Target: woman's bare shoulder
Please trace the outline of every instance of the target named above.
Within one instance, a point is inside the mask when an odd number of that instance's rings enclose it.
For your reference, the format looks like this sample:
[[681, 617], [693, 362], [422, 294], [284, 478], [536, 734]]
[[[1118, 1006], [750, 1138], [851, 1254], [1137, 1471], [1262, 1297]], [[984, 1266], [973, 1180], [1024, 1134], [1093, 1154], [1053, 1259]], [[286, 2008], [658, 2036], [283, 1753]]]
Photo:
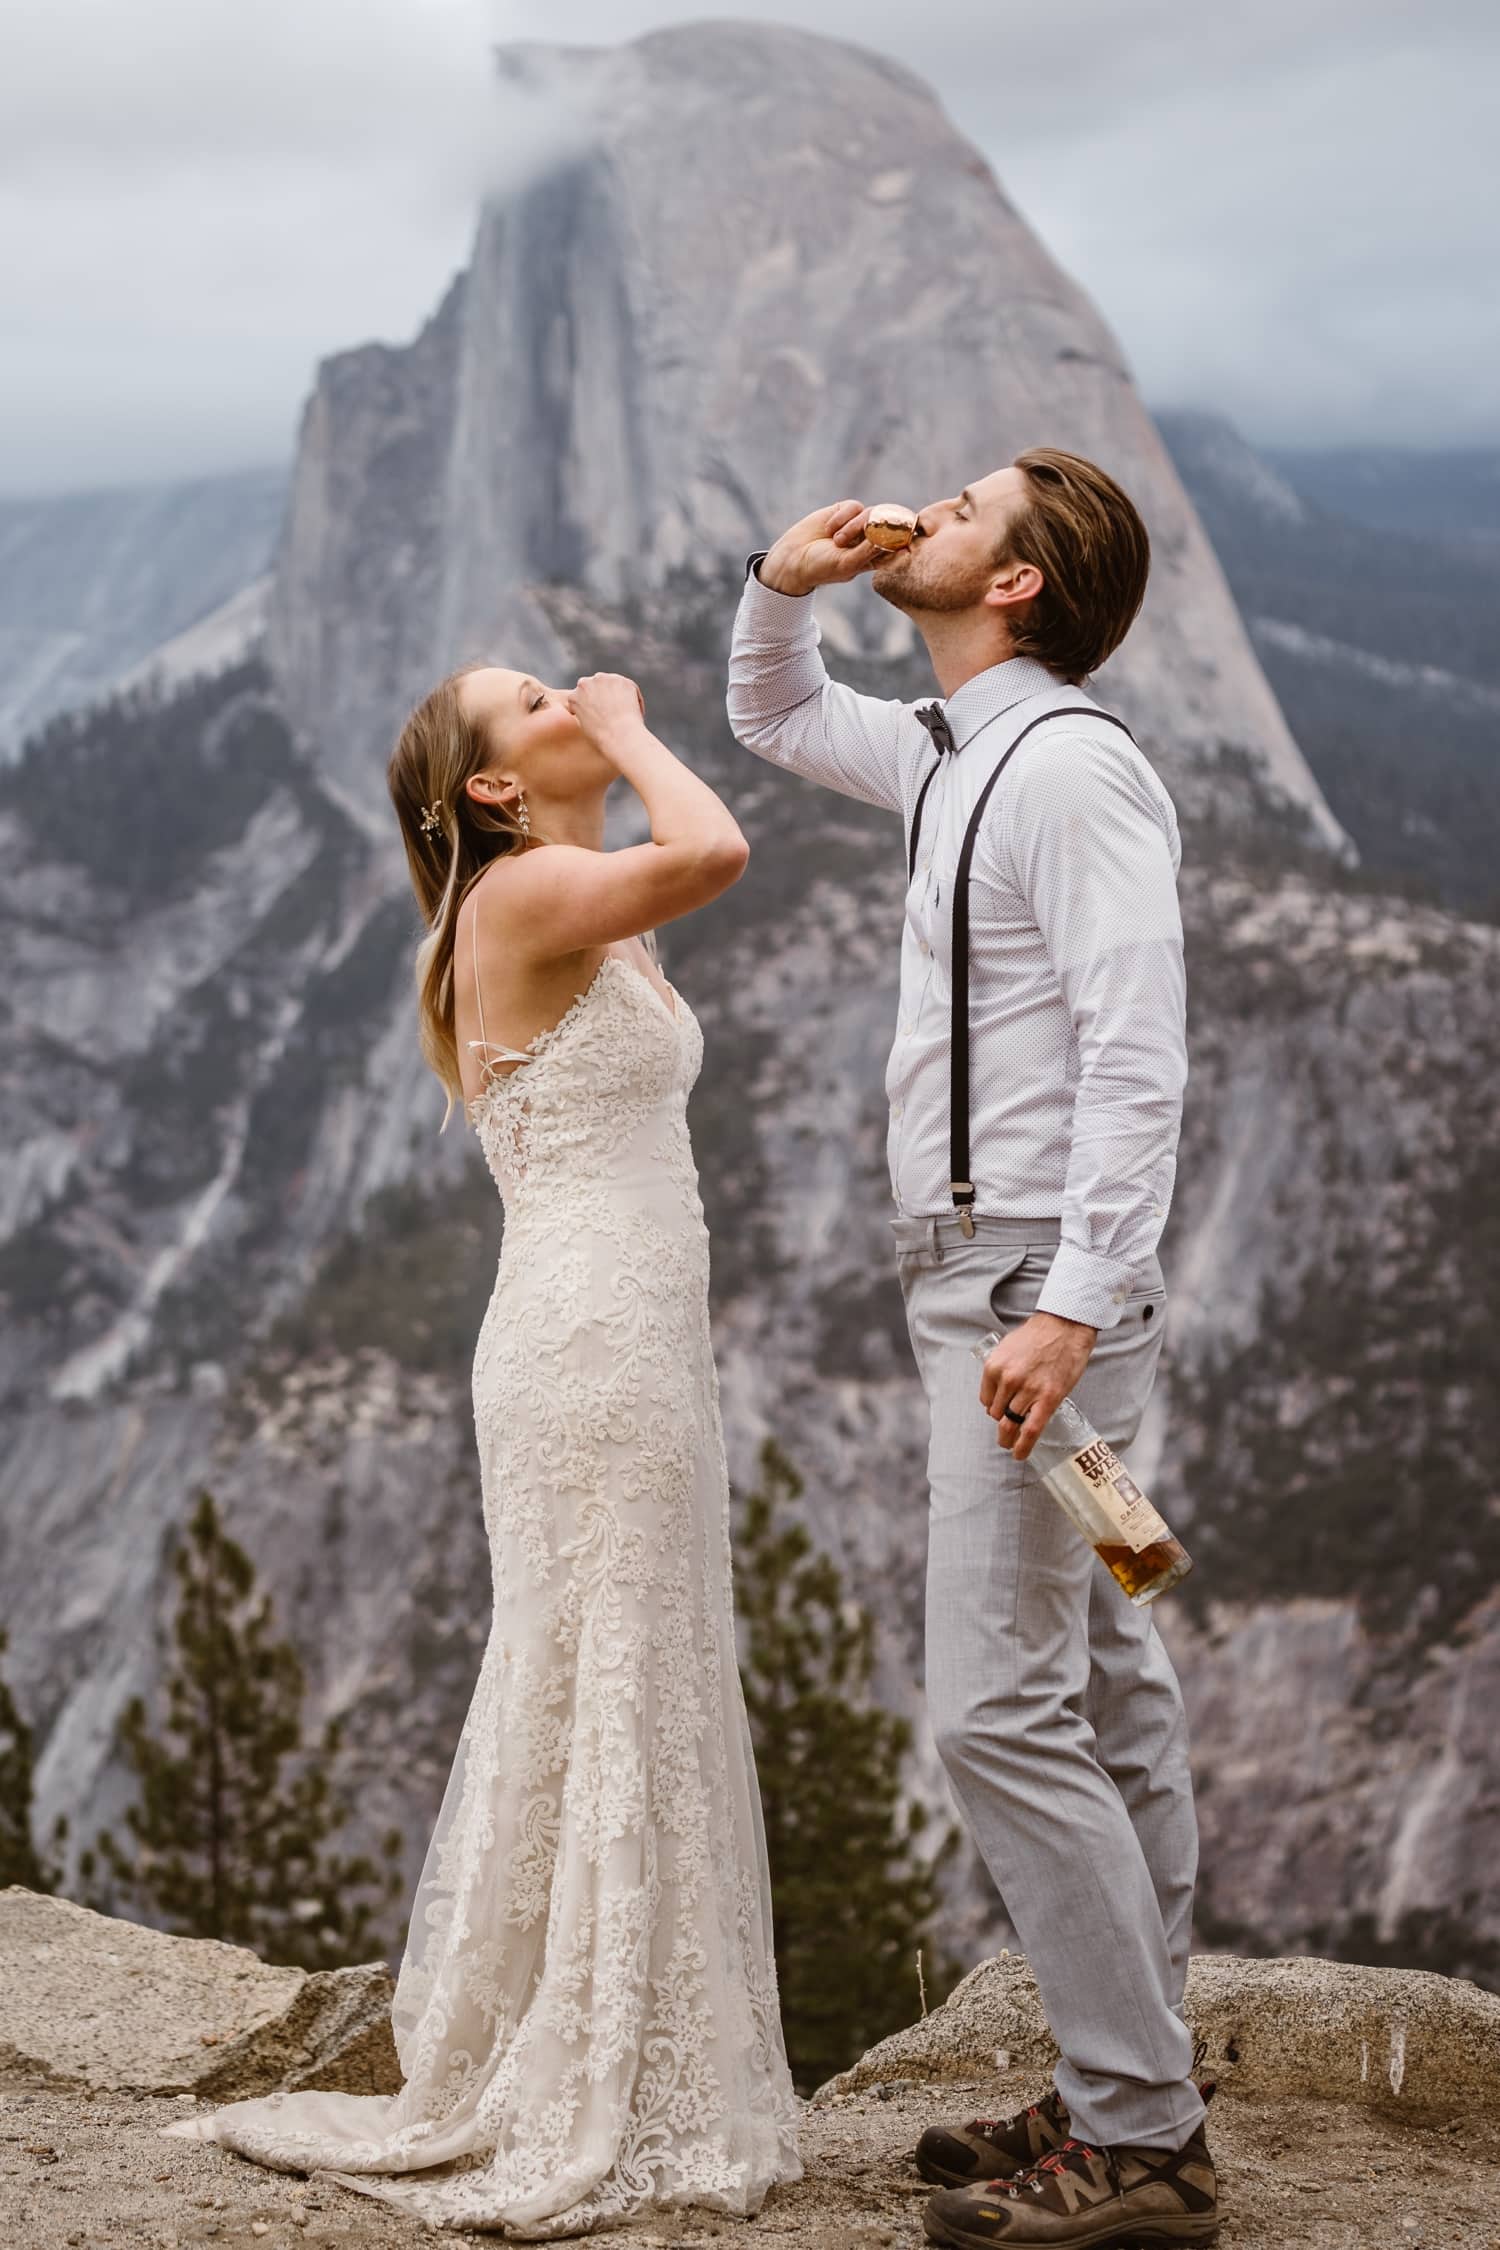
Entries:
[[577, 846], [552, 845], [498, 858], [473, 880], [460, 905], [454, 943], [474, 947], [486, 963], [486, 974], [500, 972], [539, 979], [548, 987], [560, 971], [570, 973], [592, 954], [594, 967], [602, 946], [556, 944], [554, 907], [559, 897], [567, 897], [605, 855]]
[[504, 856], [490, 864], [471, 886], [469, 898], [478, 897], [485, 927], [497, 922], [518, 939], [533, 934], [555, 904], [580, 895], [610, 864], [610, 854], [575, 845], [551, 844]]

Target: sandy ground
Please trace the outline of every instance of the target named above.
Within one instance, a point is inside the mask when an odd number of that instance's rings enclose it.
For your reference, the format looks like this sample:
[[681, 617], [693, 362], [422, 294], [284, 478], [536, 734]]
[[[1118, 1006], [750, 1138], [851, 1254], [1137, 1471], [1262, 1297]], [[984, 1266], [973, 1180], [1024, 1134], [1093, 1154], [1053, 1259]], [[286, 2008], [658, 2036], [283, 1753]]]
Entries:
[[[199, 2106], [192, 2098], [9, 2090], [0, 2098], [0, 2250], [182, 2250], [211, 2243], [221, 2250], [299, 2250], [302, 2245], [395, 2246], [437, 2234], [330, 2182], [269, 2173], [210, 2144], [161, 2139], [152, 2128]], [[1500, 2250], [1500, 2117], [1422, 2131], [1390, 2124], [1364, 2110], [1336, 2105], [1258, 2105], [1241, 2100], [1214, 2105], [1209, 2134], [1220, 2172], [1226, 2250]], [[701, 2212], [664, 2213], [593, 2239], [627, 2250], [704, 2250], [792, 2240], [809, 2250], [918, 2250], [925, 2193], [906, 2158], [922, 2125], [988, 2108], [987, 2088], [926, 2088], [904, 2081], [807, 2109], [804, 2122], [805, 2181], [774, 2195], [754, 2222], [725, 2221]], [[482, 2242], [494, 2236], [450, 2235], [441, 2239]]]

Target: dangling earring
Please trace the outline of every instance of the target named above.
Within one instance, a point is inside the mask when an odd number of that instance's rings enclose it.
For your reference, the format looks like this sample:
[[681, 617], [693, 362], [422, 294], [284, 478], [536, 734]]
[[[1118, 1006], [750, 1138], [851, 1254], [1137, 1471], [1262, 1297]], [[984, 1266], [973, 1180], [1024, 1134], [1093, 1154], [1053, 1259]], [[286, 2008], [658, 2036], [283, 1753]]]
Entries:
[[531, 820], [524, 795], [518, 788], [517, 795], [517, 810], [516, 814], [523, 842], [529, 842], [531, 835]]

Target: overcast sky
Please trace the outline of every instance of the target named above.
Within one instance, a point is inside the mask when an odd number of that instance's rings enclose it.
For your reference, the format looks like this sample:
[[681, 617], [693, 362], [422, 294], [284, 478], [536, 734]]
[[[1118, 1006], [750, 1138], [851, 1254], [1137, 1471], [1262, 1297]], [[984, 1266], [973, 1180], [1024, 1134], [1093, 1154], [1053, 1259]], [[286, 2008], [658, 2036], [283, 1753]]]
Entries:
[[622, 0], [8, 0], [0, 97], [0, 491], [31, 491], [197, 472], [286, 457], [316, 358], [368, 338], [408, 338], [462, 260], [504, 123], [487, 56], [496, 37], [605, 43], [657, 25], [719, 15], [791, 22], [886, 49], [930, 80], [1060, 261], [1087, 287], [1122, 339], [1149, 403], [1217, 406], [1263, 442], [1500, 443], [1500, 169], [1494, 113], [1500, 42], [1496, 0], [924, 0], [814, 0], [687, 6]]

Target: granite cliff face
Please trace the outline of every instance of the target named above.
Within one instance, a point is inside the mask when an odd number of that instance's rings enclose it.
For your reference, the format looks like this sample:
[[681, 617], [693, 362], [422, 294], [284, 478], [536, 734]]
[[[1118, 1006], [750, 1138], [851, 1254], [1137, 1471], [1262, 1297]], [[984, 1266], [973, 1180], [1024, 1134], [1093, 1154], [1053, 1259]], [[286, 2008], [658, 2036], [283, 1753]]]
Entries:
[[[1500, 490], [1500, 469], [1472, 455], [1438, 456], [1428, 470], [1425, 517], [1400, 522], [1418, 509], [1417, 477], [1398, 454], [1388, 484], [1396, 521], [1386, 530], [1338, 513], [1301, 491], [1218, 417], [1179, 413], [1160, 417], [1163, 436], [1226, 573], [1258, 654], [1308, 761], [1364, 861], [1385, 869], [1413, 894], [1493, 921], [1500, 917], [1500, 756], [1500, 533], [1460, 535], [1446, 527], [1483, 514], [1487, 494]], [[1340, 455], [1303, 465], [1315, 493], [1333, 483]], [[1362, 491], [1357, 453], [1345, 470], [1357, 504]], [[1460, 469], [1471, 479], [1465, 496], [1456, 487]]]
[[[666, 933], [666, 963], [704, 1020], [709, 1056], [692, 1118], [715, 1243], [716, 1331], [735, 1474], [774, 1431], [805, 1471], [813, 1529], [881, 1619], [883, 1692], [919, 1712], [924, 1426], [889, 1261], [880, 1077], [894, 1009], [901, 845], [883, 817], [768, 770], [731, 743], [722, 713], [723, 654], [744, 551], [805, 502], [863, 486], [924, 499], [1043, 436], [1102, 456], [1145, 504], [1160, 560], [1151, 606], [1106, 687], [1135, 718], [1184, 812], [1194, 1058], [1178, 1205], [1164, 1245], [1174, 1294], [1167, 1374], [1138, 1461], [1201, 1562], [1163, 1620], [1188, 1681], [1205, 1799], [1204, 1937], [1248, 1949], [1308, 1945], [1490, 1974], [1500, 1956], [1500, 1771], [1483, 1725], [1500, 1659], [1491, 1341], [1500, 1253], [1493, 1186], [1497, 931], [1382, 896], [1340, 867], [1338, 834], [1264, 682], [1199, 527], [1107, 336], [919, 85], [875, 58], [788, 32], [697, 26], [594, 57], [525, 51], [505, 67], [585, 115], [558, 167], [484, 214], [473, 263], [409, 351], [368, 348], [328, 364], [309, 405], [271, 607], [269, 663], [59, 724], [0, 785], [8, 951], [4, 1237], [0, 1563], [17, 1698], [39, 1728], [41, 1817], [69, 1811], [79, 1841], [118, 1808], [112, 1734], [123, 1700], [154, 1676], [169, 1532], [206, 1481], [262, 1567], [352, 1747], [349, 1775], [371, 1835], [399, 1820], [419, 1862], [487, 1629], [487, 1576], [468, 1411], [468, 1360], [499, 1246], [495, 1191], [416, 1058], [408, 974], [415, 924], [385, 825], [382, 756], [401, 709], [448, 663], [487, 650], [562, 673], [608, 663], [640, 677], [657, 727], [733, 800], [755, 847], [748, 877], [709, 913]], [[848, 599], [828, 610], [844, 676], [890, 694], [929, 684], [889, 617]], [[978, 1948], [989, 1891], [972, 1866], [954, 1889], [953, 1934]], [[963, 347], [934, 375], [935, 336]]]

